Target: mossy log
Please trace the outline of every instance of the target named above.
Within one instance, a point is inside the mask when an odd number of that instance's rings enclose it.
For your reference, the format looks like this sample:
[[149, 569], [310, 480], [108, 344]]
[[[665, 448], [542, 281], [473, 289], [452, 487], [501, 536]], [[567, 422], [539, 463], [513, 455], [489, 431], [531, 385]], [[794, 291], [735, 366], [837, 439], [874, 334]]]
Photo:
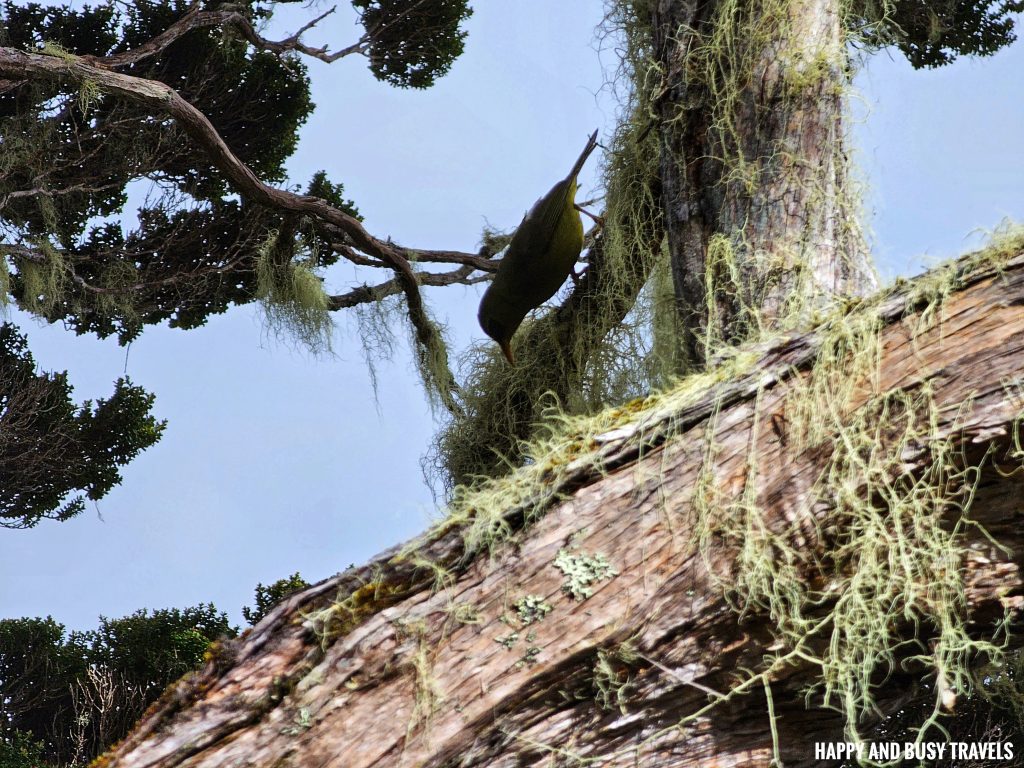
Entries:
[[[465, 534], [473, 519], [443, 523], [421, 539], [290, 597], [240, 640], [214, 648], [204, 669], [176, 684], [99, 764], [120, 768], [267, 766], [487, 766], [566, 765], [749, 766], [770, 764], [774, 749], [787, 766], [816, 764], [812, 742], [843, 739], [844, 716], [822, 704], [820, 689], [805, 698], [821, 671], [804, 659], [765, 664], [783, 655], [773, 618], [755, 604], [738, 614], [726, 585], [737, 567], [733, 547], [721, 536], [698, 548], [696, 495], [709, 469], [717, 479], [721, 504], [746, 494], [756, 499], [768, 528], [798, 532], [800, 549], [821, 553], [837, 524], [829, 504], [802, 505], [828, 462], [831, 441], [801, 447], [785, 407], [827, 342], [823, 330], [778, 339], [757, 349], [756, 362], [683, 400], [664, 398], [626, 407], [618, 427], [586, 439], [587, 453], [568, 457], [538, 490], [501, 511], [508, 537], [473, 551]], [[963, 622], [972, 636], [991, 638], [996, 621], [1020, 622], [1024, 536], [1019, 435], [1024, 397], [1024, 255], [1017, 252], [996, 265], [980, 259], [962, 261], [926, 291], [914, 281], [849, 311], [879, 317], [878, 368], [874, 384], [855, 381], [838, 417], [851, 418], [876, 394], [930, 388], [935, 408], [928, 439], [954, 441], [958, 461], [978, 468], [972, 479], [971, 526], [962, 534]], [[914, 680], [935, 678], [920, 663], [899, 664], [872, 690], [879, 713], [904, 705]], [[572, 596], [560, 551], [606, 560], [612, 570], [594, 567]], [[901, 472], [920, 476], [933, 456], [924, 444], [900, 447]], [[932, 643], [927, 620], [916, 626], [919, 647], [896, 652], [898, 662]], [[914, 636], [913, 622], [891, 628], [897, 640]]]

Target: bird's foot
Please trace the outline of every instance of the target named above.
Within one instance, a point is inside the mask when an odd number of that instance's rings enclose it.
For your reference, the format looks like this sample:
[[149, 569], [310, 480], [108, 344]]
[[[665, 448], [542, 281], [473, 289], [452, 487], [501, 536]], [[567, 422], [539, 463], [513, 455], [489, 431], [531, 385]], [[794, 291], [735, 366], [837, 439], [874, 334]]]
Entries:
[[579, 205], [574, 203], [576, 210], [592, 219], [598, 227], [603, 228], [604, 224], [604, 221], [603, 217], [594, 214]]

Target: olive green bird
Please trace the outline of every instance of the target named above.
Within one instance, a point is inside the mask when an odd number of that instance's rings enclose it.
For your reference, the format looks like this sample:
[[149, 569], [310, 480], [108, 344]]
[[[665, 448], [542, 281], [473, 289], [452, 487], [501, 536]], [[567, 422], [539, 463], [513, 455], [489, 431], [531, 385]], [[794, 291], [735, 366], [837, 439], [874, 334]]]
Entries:
[[536, 202], [526, 215], [514, 234], [492, 282], [483, 296], [478, 313], [478, 320], [485, 333], [497, 342], [508, 361], [514, 365], [511, 339], [527, 314], [552, 297], [573, 270], [583, 247], [583, 227], [575, 202], [578, 174], [597, 145], [595, 130], [567, 176]]

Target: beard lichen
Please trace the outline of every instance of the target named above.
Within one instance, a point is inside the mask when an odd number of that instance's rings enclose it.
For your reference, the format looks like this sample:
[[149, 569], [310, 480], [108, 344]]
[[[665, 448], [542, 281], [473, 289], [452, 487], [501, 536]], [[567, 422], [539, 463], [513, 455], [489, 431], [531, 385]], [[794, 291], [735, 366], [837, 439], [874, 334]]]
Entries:
[[[782, 666], [813, 663], [820, 673], [806, 696], [842, 713], [850, 741], [864, 740], [863, 723], [876, 715], [875, 692], [886, 675], [900, 663], [933, 672], [935, 704], [929, 715], [913, 726], [918, 743], [935, 729], [944, 734], [939, 717], [956, 695], [977, 692], [978, 669], [1003, 667], [1008, 636], [998, 621], [987, 640], [969, 632], [963, 568], [969, 532], [989, 538], [969, 514], [985, 456], [971, 461], [959, 443], [959, 431], [972, 410], [969, 398], [952, 414], [937, 404], [930, 380], [916, 379], [900, 389], [881, 391], [882, 296], [835, 313], [815, 331], [819, 346], [811, 368], [794, 374], [786, 389], [783, 422], [789, 451], [794, 458], [822, 453], [827, 457], [814, 485], [802, 493], [794, 489], [785, 521], [770, 519], [759, 503], [760, 475], [754, 446], [762, 415], [756, 404], [742, 492], [729, 491], [714, 474], [720, 448], [715, 443], [717, 412], [707, 422], [704, 463], [698, 477], [692, 509], [697, 545], [708, 570], [740, 617], [755, 614], [769, 617], [777, 651], [741, 685], [751, 691], [758, 680], [766, 685]], [[1003, 227], [989, 248], [932, 271], [907, 286], [905, 304], [912, 343], [942, 320], [943, 302], [981, 269], [998, 274], [1007, 258], [1024, 250], [1023, 231]], [[722, 552], [728, 552], [729, 568], [721, 568]]]
[[316, 260], [314, 253], [307, 258], [296, 258], [290, 251], [291, 244], [275, 230], [270, 232], [258, 248], [255, 267], [257, 282], [256, 296], [260, 302], [268, 329], [279, 337], [296, 339], [314, 353], [331, 352], [334, 327], [330, 312], [330, 300], [323, 286], [323, 280], [312, 271]]
[[[750, 350], [727, 356], [719, 367], [680, 379], [674, 387], [588, 416], [551, 415], [546, 433], [522, 447], [528, 460], [511, 474], [457, 489], [445, 521], [391, 561], [405, 560], [440, 592], [452, 588], [459, 568], [510, 542], [583, 481], [606, 472], [610, 445], [636, 439], [638, 452], [674, 438], [681, 428], [678, 414], [746, 376], [751, 411], [749, 447], [742, 455], [743, 486], [719, 478], [721, 410], [713, 407], [704, 419], [704, 456], [688, 511], [693, 534], [688, 553], [703, 555], [718, 588], [741, 619], [761, 622], [775, 637], [763, 660], [673, 727], [684, 727], [712, 714], [717, 706], [763, 690], [779, 756], [772, 682], [790, 666], [814, 666], [807, 703], [840, 711], [852, 742], [866, 739], [865, 720], [877, 714], [875, 697], [887, 673], [899, 665], [934, 678], [935, 706], [916, 726], [918, 741], [936, 734], [944, 702], [957, 695], [972, 696], [981, 665], [999, 680], [1007, 657], [1000, 625], [987, 640], [969, 629], [963, 567], [968, 538], [979, 534], [970, 513], [980, 469], [961, 450], [958, 431], [969, 415], [969, 401], [959, 415], [940, 405], [927, 378], [886, 390], [882, 382], [882, 333], [893, 320], [893, 300], [906, 308], [902, 321], [912, 336], [932, 331], [952, 288], [966, 285], [970, 271], [997, 272], [1008, 256], [1024, 249], [1020, 233], [1001, 238], [991, 249], [925, 276], [920, 290], [911, 287], [839, 309], [806, 336], [814, 356], [799, 368], [764, 376], [754, 367], [761, 356]], [[757, 436], [770, 428], [769, 398], [780, 397], [788, 453], [815, 468], [814, 481], [786, 501], [794, 507], [783, 519], [765, 509]], [[400, 599], [411, 588], [374, 579], [324, 613], [325, 643]], [[630, 709], [630, 672], [599, 657], [593, 673], [602, 708]], [[458, 554], [458, 562], [435, 563], [417, 550], [455, 529], [462, 546], [442, 548]], [[435, 706], [427, 656], [410, 660], [428, 705], [415, 722]], [[1024, 400], [1007, 456], [1024, 468]], [[690, 440], [701, 424], [691, 420], [686, 430]], [[491, 621], [473, 610], [472, 623]]]
[[22, 301], [26, 310], [44, 317], [54, 314], [65, 299], [70, 275], [70, 270], [62, 253], [52, 246], [48, 240], [41, 238], [34, 242], [39, 254], [39, 259], [22, 257], [15, 260], [22, 287], [23, 296]]
[[561, 306], [544, 306], [522, 324], [514, 340], [516, 366], [509, 366], [489, 343], [469, 349], [460, 366], [463, 386], [458, 399], [463, 412], [453, 417], [439, 435], [426, 462], [428, 473], [450, 493], [457, 486], [506, 473], [523, 464], [522, 443], [545, 429], [544, 422], [557, 411], [547, 407], [556, 400], [559, 412], [576, 415], [587, 414], [638, 396], [666, 382], [661, 364], [668, 361], [664, 334], [657, 355], [653, 354], [648, 283], [658, 264], [666, 260], [657, 177], [659, 150], [656, 133], [649, 129], [657, 78], [653, 75], [649, 32], [628, 9], [609, 17], [609, 23], [623, 30], [623, 67], [622, 122], [607, 142], [602, 181], [604, 192], [603, 226], [587, 252], [588, 269], [572, 296], [560, 295]]

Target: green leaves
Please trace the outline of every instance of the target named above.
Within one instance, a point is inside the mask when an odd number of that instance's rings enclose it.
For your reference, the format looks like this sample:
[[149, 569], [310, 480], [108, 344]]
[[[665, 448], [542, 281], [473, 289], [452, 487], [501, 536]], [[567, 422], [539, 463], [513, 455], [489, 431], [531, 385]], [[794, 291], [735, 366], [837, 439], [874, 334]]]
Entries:
[[210, 604], [182, 609], [141, 610], [120, 619], [101, 618], [98, 630], [66, 633], [64, 626], [49, 618], [0, 619], [0, 768], [41, 768], [43, 759], [57, 766], [87, 761], [124, 736], [134, 722], [171, 682], [201, 665], [211, 642], [238, 634], [225, 615]]
[[12, 325], [0, 324], [0, 526], [25, 528], [34, 526], [43, 518], [65, 520], [83, 511], [85, 497], [96, 501], [104, 496], [121, 480], [119, 469], [159, 440], [165, 425], [150, 414], [155, 397], [126, 379], [116, 381], [113, 396], [77, 406], [72, 400], [66, 373], [38, 373], [24, 337]]
[[[0, 619], [0, 768], [44, 768], [46, 762], [53, 765], [83, 764], [123, 737], [149, 704], [156, 700], [167, 686], [217, 654], [213, 643], [238, 636], [238, 629], [211, 603], [180, 609], [139, 610], [118, 619], [101, 618], [97, 629], [69, 632], [52, 618]], [[310, 585], [297, 573], [268, 585], [257, 585], [255, 609], [243, 608], [246, 619], [253, 625], [288, 594]]]
[[255, 625], [277, 604], [293, 593], [310, 585], [302, 577], [298, 571], [290, 576], [279, 580], [268, 586], [259, 583], [255, 590], [255, 608], [243, 607], [242, 612], [245, 619], [250, 625]]
[[233, 636], [237, 633], [230, 624], [226, 615], [210, 603], [194, 607], [179, 609], [139, 610], [128, 616], [118, 619], [101, 618], [99, 629], [81, 634], [77, 639], [87, 647], [87, 656], [91, 664], [106, 666], [118, 672], [126, 682], [140, 688], [150, 702], [169, 684], [187, 672], [199, 666], [210, 643], [226, 635]]
[[416, 88], [428, 88], [440, 77], [447, 73], [456, 59], [463, 52], [466, 33], [460, 26], [473, 13], [466, 0], [352, 0], [353, 7], [362, 12], [362, 23], [366, 31], [368, 56], [371, 70], [377, 79], [399, 87]]
[[862, 20], [861, 39], [870, 46], [877, 47], [896, 45], [915, 68], [930, 68], [945, 65], [962, 55], [989, 56], [1016, 39], [1012, 14], [1024, 11], [1023, 0], [859, 0], [851, 5], [853, 16]]

